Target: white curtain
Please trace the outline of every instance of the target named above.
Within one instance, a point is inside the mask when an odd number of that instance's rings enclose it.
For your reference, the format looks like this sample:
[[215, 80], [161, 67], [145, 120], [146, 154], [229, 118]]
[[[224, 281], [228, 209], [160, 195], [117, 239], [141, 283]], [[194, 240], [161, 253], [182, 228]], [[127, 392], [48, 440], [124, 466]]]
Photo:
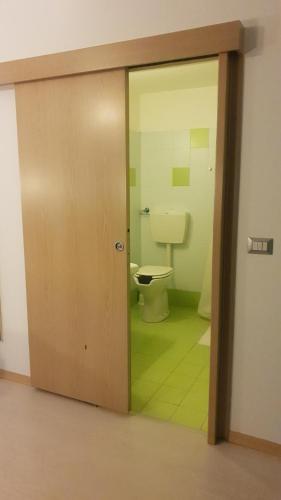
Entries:
[[202, 288], [201, 295], [198, 307], [198, 314], [204, 318], [211, 319], [211, 298], [212, 276], [212, 242], [211, 240], [209, 247], [208, 253], [206, 261], [204, 274]]

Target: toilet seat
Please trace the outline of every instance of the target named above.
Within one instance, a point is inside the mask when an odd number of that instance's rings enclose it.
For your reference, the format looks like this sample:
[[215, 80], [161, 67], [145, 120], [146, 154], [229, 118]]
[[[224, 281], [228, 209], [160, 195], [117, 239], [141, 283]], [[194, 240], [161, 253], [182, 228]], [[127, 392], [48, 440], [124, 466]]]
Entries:
[[152, 278], [153, 279], [159, 279], [164, 278], [170, 276], [173, 272], [173, 268], [166, 266], [152, 266], [146, 265], [148, 266], [143, 266], [139, 268], [138, 272], [136, 274], [137, 277], [142, 276], [148, 276]]

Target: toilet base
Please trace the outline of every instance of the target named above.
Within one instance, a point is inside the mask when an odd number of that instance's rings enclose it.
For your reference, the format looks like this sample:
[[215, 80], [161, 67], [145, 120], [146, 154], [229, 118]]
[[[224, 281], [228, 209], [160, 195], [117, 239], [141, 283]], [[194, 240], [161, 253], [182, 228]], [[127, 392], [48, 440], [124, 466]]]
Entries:
[[152, 323], [156, 323], [164, 321], [168, 317], [170, 313], [168, 303], [168, 296], [167, 291], [165, 288], [159, 295], [149, 294], [145, 295], [143, 302], [139, 304], [140, 310], [141, 319], [145, 322]]

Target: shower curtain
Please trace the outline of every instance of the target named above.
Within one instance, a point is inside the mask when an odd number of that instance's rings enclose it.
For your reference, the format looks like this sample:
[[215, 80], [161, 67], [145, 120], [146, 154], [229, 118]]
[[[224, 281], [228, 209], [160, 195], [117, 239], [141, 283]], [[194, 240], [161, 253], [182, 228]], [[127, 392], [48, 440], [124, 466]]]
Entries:
[[211, 296], [212, 274], [212, 242], [211, 240], [209, 247], [208, 253], [206, 261], [203, 281], [201, 294], [199, 303], [198, 308], [198, 314], [204, 318], [211, 319]]

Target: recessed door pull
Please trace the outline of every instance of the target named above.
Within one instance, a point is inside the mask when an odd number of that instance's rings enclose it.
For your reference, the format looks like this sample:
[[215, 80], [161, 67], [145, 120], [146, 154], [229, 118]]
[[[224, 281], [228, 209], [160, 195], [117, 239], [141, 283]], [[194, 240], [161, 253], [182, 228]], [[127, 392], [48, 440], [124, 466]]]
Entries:
[[124, 247], [124, 243], [120, 241], [116, 241], [115, 244], [115, 249], [120, 252], [124, 251], [125, 245]]

